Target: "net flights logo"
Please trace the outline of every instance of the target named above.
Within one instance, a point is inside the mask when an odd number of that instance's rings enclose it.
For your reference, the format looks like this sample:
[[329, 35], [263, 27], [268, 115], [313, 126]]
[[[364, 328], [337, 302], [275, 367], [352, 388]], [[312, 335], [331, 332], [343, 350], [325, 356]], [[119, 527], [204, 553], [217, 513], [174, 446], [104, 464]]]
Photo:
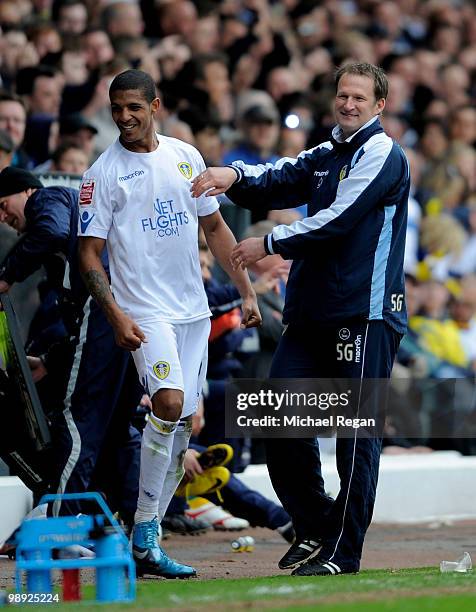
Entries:
[[173, 200], [164, 200], [156, 199], [154, 203], [154, 217], [141, 218], [142, 231], [147, 232], [151, 231], [156, 232], [157, 237], [162, 238], [180, 236], [180, 230], [182, 226], [189, 224], [189, 219], [187, 211], [177, 211]]

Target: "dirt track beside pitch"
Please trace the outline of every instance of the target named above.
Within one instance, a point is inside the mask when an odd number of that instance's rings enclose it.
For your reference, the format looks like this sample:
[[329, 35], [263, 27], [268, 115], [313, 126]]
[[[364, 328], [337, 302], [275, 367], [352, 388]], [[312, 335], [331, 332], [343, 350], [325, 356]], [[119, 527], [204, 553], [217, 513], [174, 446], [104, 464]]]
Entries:
[[[278, 570], [276, 564], [288, 546], [278, 533], [263, 529], [256, 528], [237, 533], [223, 532], [211, 532], [198, 536], [186, 536], [174, 535], [162, 543], [171, 556], [183, 562], [193, 564], [199, 570], [199, 579], [234, 578], [281, 575], [289, 573]], [[476, 521], [465, 521], [452, 524], [384, 525], [372, 525], [368, 533], [362, 563], [362, 569], [377, 568], [388, 568], [393, 569], [429, 566], [438, 566], [441, 560], [455, 560], [465, 551], [469, 551], [472, 557], [476, 561]], [[13, 588], [15, 563], [4, 557], [0, 557], [0, 588]], [[239, 535], [252, 535], [256, 542], [254, 551], [250, 553], [234, 553], [230, 545], [232, 540]], [[94, 578], [91, 571], [82, 579], [88, 582]]]

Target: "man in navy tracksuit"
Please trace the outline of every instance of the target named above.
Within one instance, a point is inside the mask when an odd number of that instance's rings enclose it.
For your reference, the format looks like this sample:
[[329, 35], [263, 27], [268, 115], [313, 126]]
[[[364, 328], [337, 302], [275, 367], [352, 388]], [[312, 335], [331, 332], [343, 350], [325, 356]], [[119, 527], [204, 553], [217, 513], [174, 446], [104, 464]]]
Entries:
[[[383, 131], [378, 117], [384, 109], [389, 84], [382, 70], [369, 64], [349, 64], [336, 73], [335, 115], [337, 123], [330, 140], [300, 154], [297, 159], [286, 158], [265, 166], [249, 166], [237, 161], [229, 168], [211, 168], [197, 177], [192, 188], [194, 196], [208, 190], [211, 196], [224, 192], [236, 203], [249, 208], [285, 209], [308, 202], [308, 217], [287, 226], [278, 226], [264, 238], [250, 238], [237, 245], [232, 255], [233, 265], [245, 267], [269, 254], [278, 253], [293, 262], [288, 281], [283, 321], [287, 326], [274, 357], [270, 378], [389, 378], [399, 342], [406, 329], [403, 265], [408, 196], [410, 182], [408, 164], [403, 151]], [[266, 441], [268, 467], [273, 485], [284, 507], [293, 519], [298, 540], [278, 563], [281, 569], [294, 568], [294, 575], [329, 575], [359, 571], [364, 536], [371, 520], [377, 484], [381, 439], [379, 435], [365, 438], [358, 436], [357, 429], [354, 438], [337, 438], [337, 466], [342, 487], [334, 501], [325, 494], [317, 442], [313, 439], [271, 439]]]
[[[63, 296], [61, 309], [68, 336], [50, 348], [44, 359], [46, 368], [54, 382], [49, 385], [48, 403], [45, 407], [51, 416], [55, 459], [52, 466], [52, 492], [66, 493], [87, 491], [100, 452], [106, 440], [106, 434], [114, 432], [116, 445], [121, 447], [119, 483], [121, 491], [120, 509], [125, 518], [132, 520], [137, 500], [140, 447], [140, 434], [129, 426], [129, 416], [122, 404], [135, 408], [142, 392], [137, 388], [137, 397], [119, 405], [119, 399], [129, 360], [129, 353], [116, 345], [113, 332], [101, 310], [89, 296], [79, 274], [77, 253], [78, 191], [67, 187], [44, 187], [37, 177], [27, 171], [9, 167], [0, 172], [0, 221], [9, 225], [23, 236], [7, 257], [0, 272], [0, 292], [7, 291], [13, 283], [25, 280], [52, 256], [59, 254], [66, 259], [69, 269], [69, 288], [58, 287], [58, 293]], [[79, 503], [54, 504], [53, 513], [76, 514], [80, 509]], [[108, 479], [110, 484], [116, 478], [117, 470], [112, 470]], [[37, 360], [36, 367], [42, 369]]]

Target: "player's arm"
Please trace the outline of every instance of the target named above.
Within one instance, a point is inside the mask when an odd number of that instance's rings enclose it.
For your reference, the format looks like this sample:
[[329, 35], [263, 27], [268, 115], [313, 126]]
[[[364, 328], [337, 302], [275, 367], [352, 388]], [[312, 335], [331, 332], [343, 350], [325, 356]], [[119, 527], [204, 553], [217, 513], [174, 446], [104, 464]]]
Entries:
[[261, 317], [257, 303], [255, 291], [252, 287], [247, 271], [240, 269], [234, 270], [230, 261], [230, 256], [233, 249], [236, 244], [236, 241], [231, 231], [224, 221], [219, 210], [213, 213], [199, 218], [201, 227], [203, 228], [208, 245], [211, 251], [237, 288], [243, 300], [242, 309], [243, 314], [242, 319], [242, 327], [251, 327], [258, 326], [261, 322]]
[[105, 245], [105, 240], [97, 237], [79, 237], [79, 260], [81, 275], [89, 292], [103, 310], [109, 322], [114, 330], [116, 342], [120, 347], [129, 350], [135, 350], [140, 347], [141, 343], [146, 341], [145, 335], [138, 325], [120, 309], [115, 301], [110, 288], [109, 281], [101, 261], [101, 254]]

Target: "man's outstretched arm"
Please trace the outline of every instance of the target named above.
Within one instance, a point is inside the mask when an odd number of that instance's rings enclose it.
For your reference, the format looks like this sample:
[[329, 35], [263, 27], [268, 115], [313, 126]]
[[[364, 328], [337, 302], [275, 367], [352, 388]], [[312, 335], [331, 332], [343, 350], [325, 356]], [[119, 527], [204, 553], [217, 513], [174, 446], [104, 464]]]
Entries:
[[141, 343], [146, 341], [145, 335], [136, 323], [121, 310], [115, 301], [111, 291], [108, 278], [101, 261], [101, 254], [105, 246], [105, 240], [95, 237], [79, 237], [79, 259], [81, 275], [88, 290], [91, 295], [103, 310], [109, 322], [114, 330], [116, 342], [120, 347], [129, 350], [135, 350], [140, 347]]
[[254, 165], [248, 165], [241, 161], [237, 161], [227, 167], [210, 167], [203, 171], [192, 180], [191, 194], [195, 197], [199, 197], [205, 193], [209, 196], [216, 196], [226, 192], [228, 197], [236, 204], [244, 208], [264, 210], [284, 209], [307, 203], [311, 200], [311, 190], [315, 157], [321, 153], [316, 149], [301, 152], [297, 158], [283, 158], [274, 163]]

